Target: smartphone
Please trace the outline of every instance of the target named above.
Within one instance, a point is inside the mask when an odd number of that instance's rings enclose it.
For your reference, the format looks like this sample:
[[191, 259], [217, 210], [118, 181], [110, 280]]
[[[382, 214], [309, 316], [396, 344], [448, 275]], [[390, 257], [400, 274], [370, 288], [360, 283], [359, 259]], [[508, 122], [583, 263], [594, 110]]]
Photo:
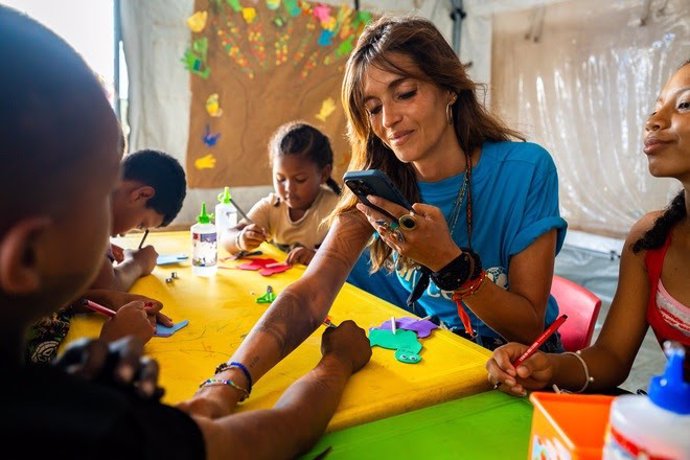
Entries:
[[393, 220], [398, 219], [387, 211], [371, 203], [366, 197], [369, 195], [375, 195], [397, 204], [412, 212], [412, 206], [386, 174], [380, 170], [372, 169], [371, 170], [353, 171], [348, 171], [343, 178], [344, 182], [360, 200], [364, 204], [388, 216]]

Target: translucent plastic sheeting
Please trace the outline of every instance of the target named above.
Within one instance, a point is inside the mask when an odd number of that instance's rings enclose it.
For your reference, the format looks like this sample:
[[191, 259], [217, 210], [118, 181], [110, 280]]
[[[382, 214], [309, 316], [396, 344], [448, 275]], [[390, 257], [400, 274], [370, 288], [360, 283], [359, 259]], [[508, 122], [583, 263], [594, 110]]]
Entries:
[[646, 158], [642, 151], [642, 139], [644, 124], [665, 81], [689, 56], [690, 1], [676, 0], [651, 2], [651, 12], [644, 26], [639, 21], [645, 14], [642, 1], [622, 1], [578, 0], [563, 2], [516, 12], [507, 12], [493, 15], [493, 37], [491, 99], [492, 107], [506, 122], [549, 150], [554, 158], [559, 172], [561, 209], [570, 226], [594, 233], [623, 236], [634, 222], [646, 212], [665, 206], [681, 186], [675, 180], [653, 178], [648, 171]]

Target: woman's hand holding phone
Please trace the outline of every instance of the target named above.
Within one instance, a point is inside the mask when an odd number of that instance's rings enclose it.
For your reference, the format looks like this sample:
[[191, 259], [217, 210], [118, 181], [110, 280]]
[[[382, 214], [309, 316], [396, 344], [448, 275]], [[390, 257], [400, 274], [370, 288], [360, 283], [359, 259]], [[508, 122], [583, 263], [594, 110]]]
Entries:
[[[385, 174], [377, 170], [352, 171], [345, 174], [345, 183], [361, 201], [357, 207], [366, 217], [371, 225], [379, 234], [384, 242], [401, 255], [410, 258], [434, 271], [438, 271], [459, 255], [461, 251], [452, 238], [444, 216], [439, 208], [421, 203], [410, 204]], [[413, 229], [399, 223], [399, 218], [406, 215], [411, 216]]]
[[[403, 256], [410, 258], [434, 271], [438, 271], [462, 253], [451, 236], [444, 216], [440, 209], [434, 206], [419, 203], [415, 203], [412, 207], [416, 226], [411, 230], [404, 230], [402, 226], [392, 231], [390, 227], [391, 222], [387, 216], [359, 202], [357, 209], [361, 211], [386, 244]], [[371, 203], [391, 214], [400, 216], [411, 213], [404, 208], [379, 197], [369, 196]], [[397, 236], [402, 235], [402, 239]]]

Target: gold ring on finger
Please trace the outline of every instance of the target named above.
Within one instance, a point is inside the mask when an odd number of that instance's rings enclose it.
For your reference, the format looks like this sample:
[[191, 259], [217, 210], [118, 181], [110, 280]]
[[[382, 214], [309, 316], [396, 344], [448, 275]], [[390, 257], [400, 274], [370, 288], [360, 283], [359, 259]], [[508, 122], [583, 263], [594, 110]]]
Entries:
[[415, 216], [411, 213], [409, 214], [405, 214], [399, 217], [398, 222], [400, 229], [406, 231], [410, 231], [415, 229], [417, 225], [417, 221]]

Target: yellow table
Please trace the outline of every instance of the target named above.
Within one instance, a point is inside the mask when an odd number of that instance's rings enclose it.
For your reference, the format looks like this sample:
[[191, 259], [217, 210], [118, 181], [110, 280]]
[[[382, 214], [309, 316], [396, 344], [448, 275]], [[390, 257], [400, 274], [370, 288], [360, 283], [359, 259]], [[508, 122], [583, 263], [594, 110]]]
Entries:
[[[216, 365], [227, 360], [268, 306], [256, 303], [256, 298], [264, 293], [269, 284], [277, 294], [303, 273], [306, 267], [296, 266], [284, 273], [265, 277], [256, 272], [237, 269], [237, 265], [247, 261], [224, 261], [215, 278], [193, 276], [189, 260], [179, 265], [157, 266], [152, 275], [140, 279], [131, 291], [157, 299], [165, 303], [164, 312], [176, 321], [188, 319], [190, 325], [168, 338], [155, 337], [146, 345], [146, 352], [157, 359], [161, 366], [160, 383], [166, 389], [165, 402], [174, 404], [190, 397], [201, 381], [211, 376]], [[436, 329], [429, 338], [423, 339], [420, 364], [403, 364], [394, 359], [394, 351], [375, 347], [370, 363], [352, 378], [327, 431], [333, 431], [425, 407], [441, 402], [489, 390], [484, 365], [490, 355], [488, 351], [447, 331]], [[256, 384], [251, 396], [238, 410], [248, 410], [271, 407], [290, 384], [313, 368], [320, 358], [320, 338], [324, 328], [320, 327], [312, 336], [268, 373]], [[335, 324], [351, 318], [366, 330], [392, 317], [410, 316], [407, 312], [346, 283], [331, 309], [330, 315]], [[152, 232], [145, 243], [154, 245], [160, 254], [191, 253], [191, 240], [188, 232]], [[97, 335], [103, 320], [98, 314], [75, 318], [67, 339]], [[140, 234], [119, 239], [116, 243], [126, 248], [135, 248], [140, 240]], [[282, 260], [286, 256], [270, 246], [263, 244], [264, 256]], [[171, 285], [164, 282], [174, 270], [179, 276]]]

